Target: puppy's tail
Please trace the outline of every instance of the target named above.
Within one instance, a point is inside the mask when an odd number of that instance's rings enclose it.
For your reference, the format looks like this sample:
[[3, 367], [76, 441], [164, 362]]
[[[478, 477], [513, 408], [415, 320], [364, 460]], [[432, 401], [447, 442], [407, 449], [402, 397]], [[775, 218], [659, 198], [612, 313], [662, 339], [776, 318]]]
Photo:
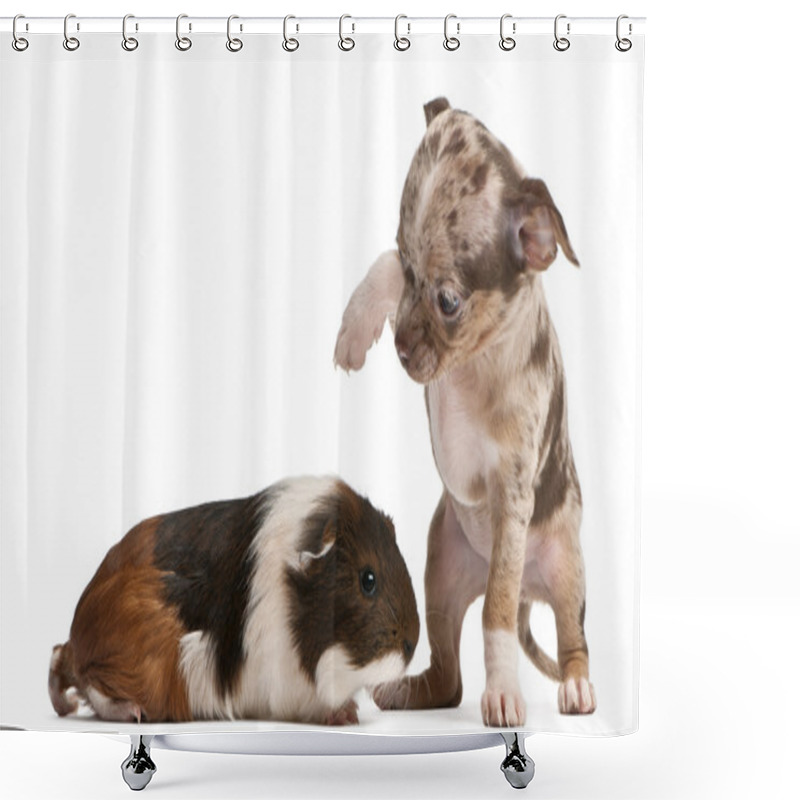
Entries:
[[540, 649], [533, 636], [530, 629], [530, 615], [531, 603], [524, 600], [520, 602], [518, 613], [518, 637], [523, 649], [536, 667], [546, 676], [555, 681], [561, 681], [561, 671], [559, 666], [553, 659]]
[[55, 645], [51, 658], [48, 684], [50, 699], [55, 710], [59, 716], [65, 716], [78, 710], [78, 691], [69, 692], [69, 688], [78, 686], [74, 671], [73, 651], [69, 640], [64, 645]]

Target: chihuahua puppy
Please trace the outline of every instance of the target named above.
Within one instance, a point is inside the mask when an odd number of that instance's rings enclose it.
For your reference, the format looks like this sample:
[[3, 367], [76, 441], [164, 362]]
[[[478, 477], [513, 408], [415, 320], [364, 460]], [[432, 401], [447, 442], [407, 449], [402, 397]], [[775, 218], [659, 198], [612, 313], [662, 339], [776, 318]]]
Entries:
[[[381, 255], [355, 290], [345, 310], [335, 349], [335, 363], [346, 370], [359, 369], [388, 317], [394, 329], [396, 353], [410, 378], [424, 385], [433, 454], [445, 488], [430, 525], [425, 582], [426, 616], [432, 663], [422, 674], [377, 687], [374, 698], [382, 708], [456, 707], [461, 702], [460, 643], [462, 624], [468, 605], [484, 593], [483, 628], [486, 683], [481, 702], [483, 721], [488, 726], [515, 727], [525, 723], [526, 710], [518, 679], [517, 640], [541, 672], [559, 682], [558, 705], [563, 714], [591, 714], [597, 705], [588, 670], [588, 650], [584, 632], [585, 580], [579, 533], [583, 504], [568, 433], [564, 369], [556, 335], [547, 307], [540, 274], [556, 259], [558, 246], [573, 264], [578, 265], [561, 216], [542, 180], [528, 178], [505, 146], [476, 119], [439, 98], [424, 106], [427, 129], [413, 159], [402, 194], [397, 249]], [[548, 602], [554, 611], [558, 645], [557, 663], [538, 648], [529, 628], [530, 607], [534, 601]]]

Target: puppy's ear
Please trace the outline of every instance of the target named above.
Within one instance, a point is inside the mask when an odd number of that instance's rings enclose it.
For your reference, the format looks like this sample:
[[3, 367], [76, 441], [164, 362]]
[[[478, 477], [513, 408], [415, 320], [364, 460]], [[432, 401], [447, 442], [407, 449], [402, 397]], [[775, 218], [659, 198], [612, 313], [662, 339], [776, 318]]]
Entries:
[[560, 213], [556, 207], [544, 182], [538, 179], [525, 178], [520, 184], [518, 193], [512, 201], [515, 211], [513, 216], [518, 245], [528, 268], [538, 271], [545, 271], [557, 256], [557, 245], [560, 245], [564, 255], [576, 266], [580, 265], [572, 248]]
[[451, 108], [449, 102], [445, 97], [439, 97], [425, 104], [424, 109], [426, 122], [426, 126], [429, 126], [432, 120], [442, 112]]

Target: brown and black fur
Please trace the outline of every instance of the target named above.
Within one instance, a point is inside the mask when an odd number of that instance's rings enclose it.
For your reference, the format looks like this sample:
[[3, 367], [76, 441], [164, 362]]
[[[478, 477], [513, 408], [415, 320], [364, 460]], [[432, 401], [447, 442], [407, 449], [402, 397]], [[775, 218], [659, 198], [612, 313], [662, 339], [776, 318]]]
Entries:
[[[329, 723], [358, 722], [351, 694], [359, 688], [358, 677], [384, 674], [373, 665], [391, 654], [393, 675], [401, 674], [413, 655], [420, 630], [415, 598], [391, 520], [340, 480], [306, 478], [284, 481], [250, 497], [206, 504], [144, 520], [112, 547], [78, 601], [68, 641], [54, 648], [49, 678], [50, 698], [59, 716], [76, 712], [82, 699], [103, 719], [172, 722], [221, 717], [276, 718]], [[319, 673], [323, 656], [338, 647], [341, 654], [331, 667], [344, 671], [338, 676]], [[366, 569], [374, 579], [371, 593], [361, 591], [360, 579]], [[318, 681], [326, 680], [326, 694], [318, 695]]]

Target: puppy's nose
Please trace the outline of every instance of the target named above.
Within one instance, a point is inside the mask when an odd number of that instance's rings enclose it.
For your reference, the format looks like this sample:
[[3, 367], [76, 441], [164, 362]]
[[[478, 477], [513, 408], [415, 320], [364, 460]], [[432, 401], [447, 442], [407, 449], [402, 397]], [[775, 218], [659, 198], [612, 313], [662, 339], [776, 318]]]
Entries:
[[409, 345], [405, 337], [399, 331], [395, 337], [395, 345], [398, 356], [404, 368], [408, 365], [410, 356], [409, 351]]

